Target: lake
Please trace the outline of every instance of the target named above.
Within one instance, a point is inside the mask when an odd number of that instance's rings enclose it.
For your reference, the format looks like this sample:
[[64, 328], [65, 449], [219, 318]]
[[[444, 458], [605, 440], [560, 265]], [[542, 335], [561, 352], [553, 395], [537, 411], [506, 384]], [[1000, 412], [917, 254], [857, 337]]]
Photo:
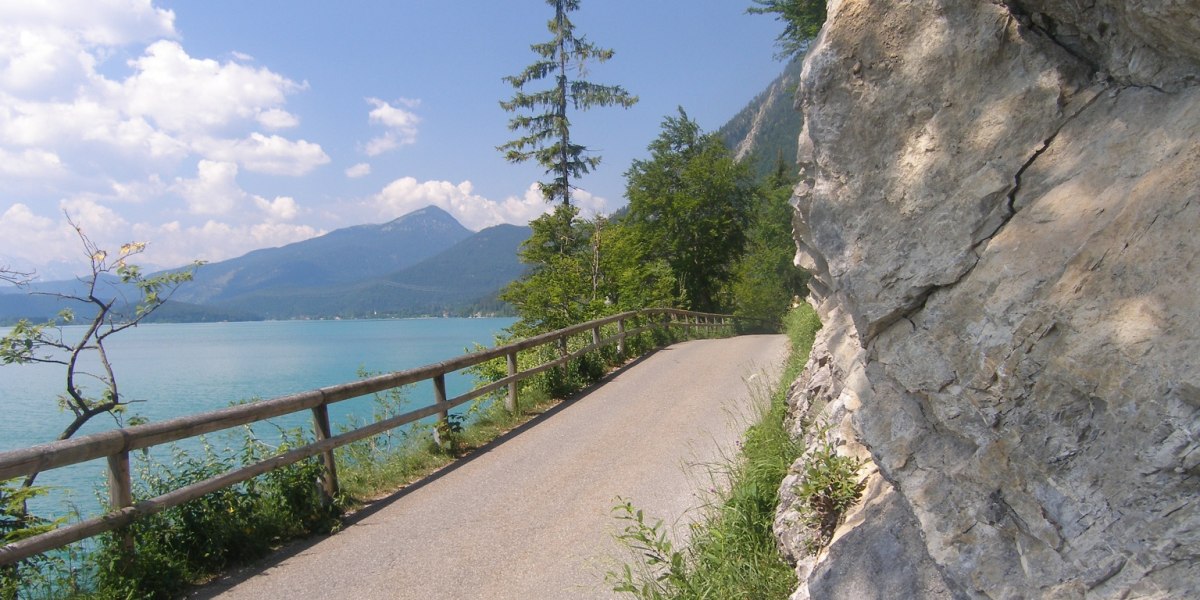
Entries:
[[[409, 369], [461, 355], [478, 345], [492, 346], [495, 335], [514, 322], [511, 318], [293, 321], [175, 324], [144, 324], [111, 337], [107, 346], [122, 397], [135, 402], [129, 411], [155, 421], [222, 408], [234, 402], [275, 397], [356, 380], [360, 371], [376, 373]], [[51, 441], [70, 423], [71, 414], [59, 410], [56, 399], [65, 387], [64, 367], [57, 365], [0, 365], [0, 452]], [[44, 507], [74, 503], [87, 515], [96, 512], [95, 492], [103, 483], [106, 463], [102, 460], [44, 473], [37, 482], [55, 488], [54, 497], [38, 503]], [[330, 406], [335, 429], [353, 416], [369, 420], [373, 409], [371, 398], [357, 398]], [[433, 403], [432, 383], [424, 382], [408, 390], [409, 408]], [[447, 392], [452, 397], [472, 389], [472, 377], [458, 373], [447, 376]], [[92, 420], [76, 437], [116, 427], [112, 418], [103, 415]], [[284, 424], [309, 426], [311, 419], [306, 410]], [[64, 328], [67, 341], [83, 332], [81, 325]]]

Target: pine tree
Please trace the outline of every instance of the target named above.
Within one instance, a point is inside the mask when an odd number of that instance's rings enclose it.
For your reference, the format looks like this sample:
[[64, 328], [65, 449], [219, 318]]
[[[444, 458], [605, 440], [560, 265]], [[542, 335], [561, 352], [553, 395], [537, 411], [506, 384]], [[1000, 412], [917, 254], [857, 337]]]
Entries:
[[[570, 206], [572, 180], [588, 173], [600, 163], [600, 157], [589, 154], [587, 147], [571, 140], [568, 110], [586, 110], [593, 107], [618, 105], [628, 109], [639, 100], [620, 86], [601, 85], [584, 80], [585, 64], [592, 60], [602, 63], [612, 58], [614, 50], [597, 47], [577, 34], [567, 13], [579, 9], [580, 0], [546, 0], [555, 10], [555, 17], [547, 23], [552, 39], [544, 43], [532, 44], [531, 48], [540, 59], [517, 75], [503, 78], [517, 90], [512, 98], [499, 104], [504, 110], [516, 113], [528, 111], [534, 114], [518, 114], [509, 121], [511, 131], [526, 131], [526, 135], [497, 147], [511, 163], [519, 163], [534, 159], [553, 177], [552, 181], [541, 183], [542, 192], [549, 203], [558, 198], [564, 206]], [[527, 84], [553, 77], [554, 87], [539, 91], [525, 92]]]
[[751, 0], [756, 5], [746, 9], [749, 14], [775, 14], [777, 19], [785, 23], [785, 30], [777, 38], [777, 43], [780, 48], [779, 58], [791, 58], [806, 52], [810, 44], [818, 35], [827, 18], [827, 0]]

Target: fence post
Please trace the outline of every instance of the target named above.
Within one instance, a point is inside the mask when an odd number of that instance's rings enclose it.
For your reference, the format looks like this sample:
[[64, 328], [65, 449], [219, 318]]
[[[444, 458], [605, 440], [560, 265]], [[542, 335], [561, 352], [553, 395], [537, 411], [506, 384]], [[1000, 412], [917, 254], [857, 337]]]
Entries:
[[[446, 403], [447, 399], [445, 379], [445, 374], [434, 376], [433, 380], [434, 386], [435, 402], [438, 406]], [[443, 421], [447, 421], [449, 416], [448, 408], [439, 412], [439, 418]]]
[[618, 319], [618, 342], [617, 347], [618, 357], [623, 360], [625, 356], [625, 332], [626, 328], [624, 319]]
[[[110, 508], [114, 511], [133, 505], [131, 473], [129, 455], [127, 450], [108, 456], [109, 474]], [[134, 550], [134, 540], [131, 530], [127, 527], [123, 527], [119, 533], [121, 546], [127, 562], [131, 557]]]
[[[446, 427], [445, 431], [449, 432], [449, 410], [444, 408], [438, 413], [439, 421], [434, 428], [434, 439], [436, 444], [441, 448], [445, 449], [451, 444], [451, 440], [447, 439], [444, 440], [439, 432], [444, 427]], [[434, 376], [432, 380], [434, 385], [435, 405], [444, 405], [447, 401], [445, 378], [444, 374]]]
[[[508, 395], [506, 399], [506, 410], [511, 414], [515, 414], [518, 406], [518, 382], [514, 380], [508, 384]], [[514, 350], [506, 355], [507, 363], [507, 372], [509, 377], [513, 377], [517, 372], [517, 354]]]
[[[323, 492], [329, 501], [335, 499], [339, 490], [335, 457], [332, 449], [322, 452], [324, 471], [321, 482]], [[332, 433], [327, 404], [322, 404], [312, 408], [315, 435], [318, 442], [332, 437]]]

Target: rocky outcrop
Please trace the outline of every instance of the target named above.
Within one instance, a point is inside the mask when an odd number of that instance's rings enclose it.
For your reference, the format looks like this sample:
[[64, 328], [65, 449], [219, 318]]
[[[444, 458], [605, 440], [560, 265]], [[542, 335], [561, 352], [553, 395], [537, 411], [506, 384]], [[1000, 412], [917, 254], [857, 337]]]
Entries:
[[1200, 594], [1200, 228], [1200, 6], [1194, 0], [1010, 0], [1006, 2], [834, 0], [829, 21], [806, 60], [798, 103], [806, 118], [801, 141], [801, 182], [795, 198], [799, 264], [813, 272], [812, 297], [825, 323], [822, 340], [795, 392], [798, 432], [826, 431], [842, 453], [871, 458], [862, 472], [867, 491], [827, 547], [811, 557], [793, 493], [803, 465], [785, 482], [777, 526], [782, 545], [797, 561], [802, 584], [795, 597], [1079, 598], [1190, 597]]

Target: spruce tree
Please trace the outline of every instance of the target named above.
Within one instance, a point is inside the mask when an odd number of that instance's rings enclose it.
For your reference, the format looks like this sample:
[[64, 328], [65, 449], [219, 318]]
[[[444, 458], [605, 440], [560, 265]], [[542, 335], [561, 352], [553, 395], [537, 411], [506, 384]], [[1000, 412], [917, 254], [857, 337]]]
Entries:
[[[568, 13], [579, 8], [580, 0], [546, 0], [555, 10], [555, 17], [547, 23], [552, 38], [547, 42], [530, 45], [539, 59], [517, 75], [503, 78], [517, 90], [511, 99], [499, 103], [504, 110], [518, 114], [509, 121], [511, 131], [525, 131], [526, 135], [497, 147], [511, 163], [519, 163], [534, 159], [554, 178], [540, 185], [547, 202], [557, 199], [565, 206], [571, 205], [572, 180], [588, 173], [600, 163], [600, 157], [589, 154], [587, 147], [571, 140], [569, 110], [586, 110], [592, 107], [617, 105], [628, 108], [639, 100], [620, 86], [597, 84], [584, 80], [585, 65], [588, 61], [605, 62], [613, 56], [613, 50], [598, 47], [577, 35]], [[538, 91], [526, 91], [526, 85], [548, 78], [553, 79], [553, 87]]]

